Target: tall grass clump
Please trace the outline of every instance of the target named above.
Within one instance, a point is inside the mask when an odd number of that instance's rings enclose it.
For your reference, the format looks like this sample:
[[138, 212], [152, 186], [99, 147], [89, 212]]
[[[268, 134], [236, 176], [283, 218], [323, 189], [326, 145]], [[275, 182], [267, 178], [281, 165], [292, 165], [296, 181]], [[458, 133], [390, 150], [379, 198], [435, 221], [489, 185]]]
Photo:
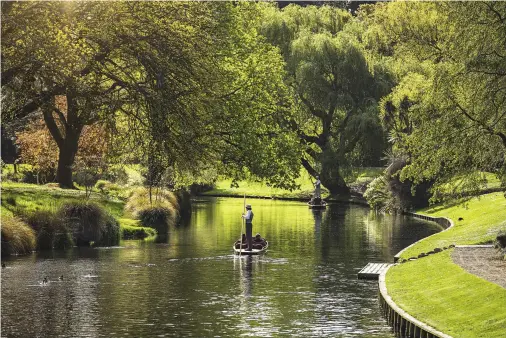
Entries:
[[63, 221], [66, 227], [72, 231], [74, 240], [78, 246], [88, 246], [93, 242], [94, 245], [117, 245], [119, 242], [119, 224], [112, 216], [95, 203], [77, 201], [63, 204], [59, 210], [58, 215]]
[[36, 234], [37, 244], [36, 246], [38, 250], [65, 249], [70, 248], [74, 245], [71, 232], [69, 230], [65, 225], [63, 221], [55, 212], [47, 210], [39, 210], [31, 213], [24, 217], [26, 221], [34, 230]]
[[36, 238], [34, 230], [31, 228], [20, 219], [16, 217], [7, 215], [2, 215], [1, 220], [1, 256], [14, 255], [18, 255], [30, 253], [36, 248]]
[[153, 189], [150, 199], [149, 189], [144, 188], [140, 188], [133, 190], [124, 209], [131, 214], [133, 218], [139, 219], [142, 225], [156, 229], [159, 235], [168, 233], [169, 226], [175, 225], [179, 214], [178, 210], [179, 206], [177, 198], [172, 192], [162, 189]]

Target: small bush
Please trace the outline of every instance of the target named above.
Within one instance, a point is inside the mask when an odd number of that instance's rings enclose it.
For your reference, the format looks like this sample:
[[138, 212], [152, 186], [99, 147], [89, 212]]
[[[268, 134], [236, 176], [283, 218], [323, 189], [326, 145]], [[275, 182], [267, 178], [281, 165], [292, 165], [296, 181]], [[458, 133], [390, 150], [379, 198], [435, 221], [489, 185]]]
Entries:
[[169, 217], [177, 218], [179, 206], [176, 196], [170, 191], [162, 189], [153, 189], [152, 192], [151, 201], [149, 195], [149, 190], [145, 188], [138, 188], [133, 190], [128, 199], [125, 209], [128, 212], [135, 218], [139, 219], [139, 214], [144, 210], [155, 208], [163, 208], [169, 210]]
[[393, 197], [391, 193], [388, 188], [388, 184], [386, 178], [383, 176], [379, 176], [372, 181], [368, 186], [363, 196], [367, 201], [370, 206], [377, 211], [388, 212], [392, 211], [393, 207]]
[[106, 213], [103, 226], [101, 228], [101, 239], [93, 244], [96, 246], [114, 246], [119, 244], [120, 236], [120, 229], [118, 221], [112, 216]]
[[506, 230], [500, 230], [496, 238], [497, 243], [499, 247], [503, 249], [503, 250], [506, 249]]
[[143, 239], [147, 237], [153, 237], [157, 235], [157, 233], [155, 229], [147, 227], [138, 226], [138, 221], [134, 220], [126, 219], [120, 219], [121, 227], [120, 226], [121, 232], [121, 239]]
[[34, 230], [31, 228], [20, 219], [12, 216], [2, 215], [1, 220], [1, 256], [12, 255], [18, 255], [30, 253], [36, 248], [36, 239]]
[[63, 249], [70, 248], [74, 245], [71, 233], [61, 218], [60, 218], [53, 212], [44, 210], [40, 210], [32, 213], [26, 217], [26, 221], [35, 231], [37, 239], [37, 249], [40, 250]]
[[76, 202], [67, 203], [62, 205], [57, 214], [62, 220], [66, 227], [72, 231], [73, 236], [75, 243], [79, 246], [88, 246], [93, 242], [96, 246], [105, 245], [117, 245], [119, 242], [119, 224], [109, 213], [105, 211], [98, 205], [94, 203], [76, 201]]
[[110, 182], [106, 180], [98, 180], [95, 186], [95, 188], [101, 191], [101, 193], [104, 193], [109, 195], [118, 196], [122, 188], [116, 184]]
[[5, 203], [6, 203], [12, 206], [16, 206], [16, 199], [12, 196], [7, 196], [5, 199]]
[[102, 175], [103, 179], [118, 184], [122, 185], [126, 185], [128, 182], [129, 177], [126, 171], [123, 167], [109, 167]]
[[95, 183], [95, 188], [101, 191], [102, 192], [104, 192], [104, 190], [107, 184], [111, 183], [110, 182], [106, 180], [98, 180], [96, 184]]
[[142, 225], [156, 229], [158, 235], [167, 234], [170, 226], [175, 224], [175, 217], [170, 209], [165, 208], [161, 207], [155, 207], [151, 208], [142, 210], [139, 214], [139, 218]]

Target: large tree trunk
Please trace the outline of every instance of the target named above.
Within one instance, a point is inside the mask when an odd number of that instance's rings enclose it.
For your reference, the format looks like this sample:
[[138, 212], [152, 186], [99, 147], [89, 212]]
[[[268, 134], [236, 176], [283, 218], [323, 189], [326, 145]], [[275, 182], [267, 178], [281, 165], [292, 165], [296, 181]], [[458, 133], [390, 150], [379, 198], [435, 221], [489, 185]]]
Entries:
[[339, 168], [337, 164], [330, 166], [324, 164], [323, 162], [322, 168], [322, 172], [320, 176], [320, 179], [322, 183], [329, 191], [331, 195], [342, 195], [346, 196], [350, 194], [350, 191], [339, 171]]
[[[45, 122], [53, 138], [57, 144], [59, 149], [59, 154], [56, 178], [61, 188], [74, 188], [72, 177], [72, 168], [78, 149], [78, 145], [81, 132], [84, 126], [78, 117], [78, 112], [75, 100], [71, 95], [67, 94], [67, 113], [66, 117], [55, 105], [45, 105], [43, 108], [43, 114]], [[56, 113], [58, 117], [58, 124], [53, 114]]]
[[322, 172], [320, 173], [317, 172], [306, 159], [302, 158], [301, 162], [303, 166], [307, 171], [310, 175], [314, 177], [319, 176], [323, 186], [328, 189], [331, 195], [337, 195], [346, 196], [350, 194], [350, 191], [339, 171], [339, 167], [337, 161], [331, 161], [327, 160], [322, 162]]
[[78, 137], [72, 136], [66, 135], [68, 136], [64, 139], [63, 146], [59, 150], [59, 154], [57, 172], [56, 178], [61, 188], [68, 188], [66, 189], [74, 188], [72, 177], [72, 168], [77, 151], [78, 147]]

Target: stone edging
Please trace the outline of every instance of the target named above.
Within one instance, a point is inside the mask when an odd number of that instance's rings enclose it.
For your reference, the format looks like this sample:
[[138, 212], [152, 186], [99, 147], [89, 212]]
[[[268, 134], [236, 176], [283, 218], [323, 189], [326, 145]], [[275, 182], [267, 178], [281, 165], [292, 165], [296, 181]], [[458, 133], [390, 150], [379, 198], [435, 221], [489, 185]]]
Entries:
[[[435, 222], [442, 226], [444, 228], [443, 232], [449, 229], [454, 226], [454, 224], [452, 220], [448, 218], [444, 217], [434, 217], [421, 214], [413, 213], [409, 212], [405, 212], [402, 214], [407, 215], [408, 215], [412, 217], [418, 218], [430, 221]], [[405, 248], [399, 252], [394, 256], [394, 262], [398, 261], [402, 253], [413, 246], [419, 242], [420, 241], [418, 241], [414, 243]], [[442, 231], [435, 233], [420, 240], [422, 240], [438, 234], [442, 232]]]
[[[379, 277], [380, 305], [389, 325], [393, 327], [395, 333], [401, 336], [412, 337], [430, 337], [451, 338], [451, 337], [420, 321], [410, 315], [396, 304], [388, 294], [386, 283], [386, 274], [391, 266], [381, 273]], [[454, 226], [453, 220], [445, 217], [435, 217], [409, 212], [404, 212], [403, 214], [437, 223], [443, 227], [445, 231]], [[403, 252], [420, 241], [418, 241], [398, 252], [394, 257], [394, 262], [397, 262]], [[424, 238], [425, 239], [440, 233], [439, 232]]]
[[390, 266], [382, 272], [379, 277], [380, 304], [384, 315], [386, 318], [389, 325], [393, 327], [395, 333], [403, 337], [428, 337], [453, 338], [450, 336], [438, 331], [430, 326], [416, 319], [400, 308], [397, 305], [388, 294], [385, 279], [386, 281], [386, 274], [391, 266]]

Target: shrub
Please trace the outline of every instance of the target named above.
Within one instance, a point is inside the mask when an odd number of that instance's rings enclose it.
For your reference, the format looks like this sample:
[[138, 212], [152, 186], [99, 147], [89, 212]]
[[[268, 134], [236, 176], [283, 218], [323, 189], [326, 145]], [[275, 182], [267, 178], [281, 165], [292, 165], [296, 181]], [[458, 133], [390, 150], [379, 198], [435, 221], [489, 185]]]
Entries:
[[89, 246], [92, 242], [96, 245], [117, 245], [119, 241], [119, 227], [118, 223], [110, 214], [105, 211], [98, 205], [94, 203], [77, 201], [68, 203], [62, 205], [57, 214], [62, 220], [66, 227], [72, 231], [74, 240], [78, 246]]
[[15, 197], [11, 196], [7, 196], [5, 199], [5, 203], [6, 203], [12, 206], [16, 206], [16, 201]]
[[118, 221], [112, 216], [106, 213], [103, 226], [101, 228], [101, 239], [93, 244], [96, 246], [114, 246], [119, 244], [120, 236], [120, 229]]
[[101, 191], [102, 192], [104, 192], [105, 187], [110, 183], [109, 181], [105, 180], [98, 180], [96, 184], [95, 183], [95, 188]]
[[393, 197], [388, 188], [388, 184], [386, 178], [383, 176], [379, 176], [370, 183], [367, 188], [363, 196], [371, 207], [376, 210], [386, 212], [392, 211], [393, 207]]
[[153, 228], [157, 230], [158, 235], [163, 235], [168, 233], [169, 226], [173, 225], [176, 223], [178, 216], [178, 204], [176, 196], [170, 191], [162, 189], [154, 189], [150, 201], [148, 188], [138, 188], [132, 192], [125, 207], [126, 210], [135, 218], [139, 219], [142, 225]]
[[159, 235], [166, 234], [168, 233], [169, 226], [175, 224], [175, 218], [172, 214], [171, 210], [161, 207], [152, 207], [154, 208], [143, 209], [139, 214], [139, 218], [142, 225], [156, 229]]
[[37, 249], [40, 250], [63, 249], [69, 248], [74, 245], [71, 233], [62, 220], [54, 212], [43, 210], [38, 210], [26, 216], [26, 221], [35, 231], [37, 239]]
[[147, 227], [138, 226], [138, 221], [134, 220], [126, 219], [120, 219], [121, 227], [121, 239], [143, 239], [147, 237], [153, 237], [157, 235], [157, 233], [155, 229]]
[[137, 188], [131, 192], [125, 207], [126, 211], [130, 213], [135, 218], [139, 218], [140, 211], [153, 208], [164, 208], [168, 210], [170, 214], [169, 217], [177, 217], [179, 206], [176, 196], [170, 191], [163, 189], [153, 189], [151, 201], [149, 195], [149, 190], [145, 188]]
[[34, 230], [27, 225], [19, 218], [2, 214], [1, 221], [1, 256], [26, 254], [31, 252], [35, 249], [36, 241]]
[[500, 230], [496, 238], [498, 246], [503, 249], [506, 249], [506, 230]]
[[126, 185], [128, 182], [129, 177], [126, 171], [123, 167], [109, 167], [102, 175], [103, 179], [112, 182], [122, 185]]
[[96, 184], [95, 183], [95, 188], [99, 190], [103, 193], [110, 195], [118, 196], [122, 188], [119, 186], [106, 180], [98, 180]]

